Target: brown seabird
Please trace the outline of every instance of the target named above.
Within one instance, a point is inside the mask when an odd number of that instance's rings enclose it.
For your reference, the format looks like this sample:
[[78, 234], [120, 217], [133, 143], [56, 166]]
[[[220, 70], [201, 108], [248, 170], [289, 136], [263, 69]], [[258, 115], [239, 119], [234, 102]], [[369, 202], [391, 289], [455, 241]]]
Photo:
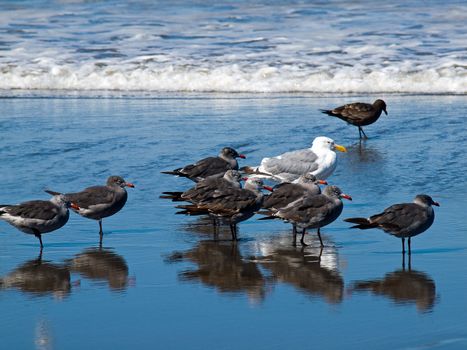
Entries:
[[237, 188], [241, 188], [240, 182], [242, 179], [240, 172], [236, 170], [227, 170], [222, 178], [216, 175], [210, 176], [196, 183], [196, 185], [188, 190], [183, 192], [163, 192], [160, 198], [171, 199], [174, 201], [188, 201], [194, 203], [198, 202], [210, 196], [212, 192], [220, 188], [228, 187], [232, 186]]
[[387, 116], [386, 104], [383, 100], [379, 99], [372, 104], [364, 103], [359, 103], [361, 102], [347, 104], [330, 110], [320, 110], [325, 114], [336, 117], [358, 127], [360, 139], [362, 138], [362, 132], [365, 138], [367, 137], [362, 128], [363, 126], [369, 125], [377, 121], [383, 111]]
[[[127, 192], [124, 187], [129, 187], [134, 188], [135, 186], [131, 183], [126, 182], [121, 176], [110, 176], [105, 186], [95, 186], [89, 187], [80, 192], [65, 194], [66, 198], [79, 206], [79, 209], [72, 208], [75, 212], [84, 217], [95, 220], [98, 220], [100, 231], [100, 242], [102, 242], [103, 231], [102, 228], [102, 219], [113, 215], [122, 209], [127, 200]], [[57, 192], [46, 190], [47, 193], [54, 194], [60, 194]]]
[[[292, 183], [284, 182], [273, 187], [273, 192], [264, 198], [262, 207], [268, 211], [260, 211], [259, 214], [267, 215], [269, 217], [273, 218], [272, 215], [279, 210], [284, 208], [306, 195], [316, 195], [321, 193], [321, 190], [318, 184], [328, 185], [325, 180], [317, 180], [315, 176], [310, 174], [306, 174], [301, 176], [296, 183]], [[293, 232], [296, 236], [296, 225], [292, 223], [293, 225]]]
[[64, 196], [56, 193], [49, 201], [39, 200], [28, 201], [15, 205], [0, 205], [0, 219], [5, 221], [14, 226], [22, 232], [35, 235], [39, 239], [40, 245], [42, 251], [43, 245], [41, 235], [58, 229], [65, 225], [69, 218], [69, 208], [76, 210], [81, 209], [73, 202], [71, 203], [69, 199]]
[[246, 181], [244, 188], [238, 188], [232, 187], [215, 190], [210, 197], [190, 206], [177, 206], [184, 209], [186, 214], [190, 214], [190, 211], [198, 211], [207, 212], [213, 217], [229, 224], [232, 236], [232, 240], [237, 241], [237, 224], [250, 218], [260, 209], [264, 196], [260, 189], [272, 190], [272, 188], [264, 185], [261, 179], [249, 177]]
[[216, 175], [222, 176], [229, 169], [238, 170], [238, 163], [236, 158], [246, 158], [243, 154], [239, 154], [237, 151], [230, 147], [224, 147], [217, 157], [208, 157], [200, 160], [193, 164], [188, 165], [181, 168], [174, 169], [173, 171], [163, 171], [160, 173], [174, 175], [188, 178], [195, 182], [200, 181], [209, 176]]
[[428, 229], [433, 223], [435, 215], [432, 205], [439, 206], [439, 203], [434, 201], [431, 197], [425, 194], [419, 194], [414, 198], [413, 203], [405, 203], [393, 205], [387, 208], [381, 213], [372, 216], [368, 218], [348, 218], [343, 221], [358, 224], [350, 228], [369, 229], [378, 228], [392, 235], [402, 239], [402, 253], [405, 254], [405, 238], [408, 238], [408, 254], [411, 254], [411, 237], [418, 235]]
[[[327, 186], [324, 190], [322, 194], [307, 196], [301, 198], [284, 208], [277, 211], [272, 215], [292, 223], [302, 230], [301, 244], [305, 246], [304, 237], [307, 229], [316, 228], [318, 236], [321, 246], [324, 246], [320, 233], [320, 228], [325, 226], [331, 223], [337, 219], [343, 210], [343, 205], [341, 198], [352, 200], [350, 196], [345, 194], [336, 186]], [[296, 242], [296, 234], [294, 231], [294, 245]]]

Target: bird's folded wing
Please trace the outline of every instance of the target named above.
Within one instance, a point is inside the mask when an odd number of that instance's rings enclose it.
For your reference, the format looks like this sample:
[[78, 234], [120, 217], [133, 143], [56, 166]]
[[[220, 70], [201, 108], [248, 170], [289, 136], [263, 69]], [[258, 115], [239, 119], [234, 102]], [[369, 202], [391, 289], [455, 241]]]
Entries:
[[95, 187], [90, 187], [80, 192], [74, 193], [68, 193], [65, 195], [68, 200], [76, 204], [82, 208], [88, 208], [93, 205], [106, 204], [113, 202], [115, 193], [105, 186], [93, 186]]
[[59, 210], [57, 206], [52, 203], [48, 201], [42, 201], [39, 200], [35, 201], [30, 201], [15, 205], [5, 207], [4, 211], [11, 215], [19, 217], [31, 219], [50, 220], [54, 218], [58, 214]]
[[263, 205], [264, 208], [274, 208], [278, 209], [283, 206], [288, 204], [296, 200], [302, 196], [304, 191], [297, 185], [292, 184], [288, 183], [283, 183], [274, 187], [274, 191], [268, 196], [264, 198]]
[[373, 105], [365, 103], [353, 103], [334, 109], [332, 112], [336, 114], [339, 114], [350, 119], [356, 120], [359, 119], [364, 119], [374, 113], [374, 109]]
[[318, 167], [317, 161], [317, 155], [309, 149], [299, 150], [285, 153], [277, 157], [271, 158], [265, 158], [261, 163], [259, 170], [267, 172], [272, 174], [289, 173], [300, 175], [315, 171]]
[[213, 212], [220, 213], [229, 213], [234, 214], [256, 204], [257, 199], [255, 194], [247, 190], [237, 189], [233, 189], [229, 191], [219, 191], [216, 197], [214, 197], [200, 203], [201, 207], [208, 209]]
[[194, 164], [185, 167], [180, 171], [187, 175], [191, 178], [205, 178], [209, 176], [221, 173], [225, 173], [230, 168], [229, 163], [222, 159], [218, 157], [209, 157], [201, 160]]
[[397, 230], [406, 229], [410, 227], [415, 224], [416, 225], [419, 220], [426, 218], [426, 212], [416, 204], [412, 203], [405, 203], [403, 204], [399, 204], [393, 205], [384, 210], [382, 213], [374, 215], [370, 217], [370, 223], [377, 223], [381, 227], [390, 230]]

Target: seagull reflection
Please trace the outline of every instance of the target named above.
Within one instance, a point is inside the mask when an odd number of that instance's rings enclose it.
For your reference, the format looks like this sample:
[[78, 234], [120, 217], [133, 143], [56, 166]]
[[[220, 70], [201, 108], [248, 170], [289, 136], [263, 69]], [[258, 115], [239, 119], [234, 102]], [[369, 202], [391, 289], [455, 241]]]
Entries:
[[397, 304], [410, 304], [415, 303], [417, 308], [420, 312], [429, 312], [434, 307], [436, 300], [435, 282], [426, 274], [423, 272], [407, 269], [403, 268], [387, 274], [382, 279], [378, 279], [354, 282], [350, 288], [350, 291], [371, 291], [373, 294], [386, 296], [392, 300]]
[[124, 258], [109, 249], [100, 247], [98, 248], [89, 248], [69, 259], [66, 262], [71, 271], [79, 273], [84, 277], [92, 280], [103, 281], [107, 282], [111, 290], [125, 290], [129, 283], [128, 272], [128, 267]]
[[42, 253], [38, 258], [26, 262], [21, 265], [4, 277], [0, 278], [0, 288], [5, 289], [14, 288], [24, 292], [40, 296], [51, 294], [59, 299], [68, 295], [71, 290], [70, 273], [67, 267], [42, 260]]
[[185, 261], [190, 261], [196, 264], [198, 268], [181, 272], [179, 276], [182, 281], [199, 281], [208, 286], [216, 288], [221, 293], [246, 293], [249, 299], [254, 303], [264, 300], [267, 291], [265, 278], [260, 271], [256, 263], [245, 261], [242, 257], [238, 248], [238, 245], [231, 242], [201, 241], [194, 248], [184, 252], [174, 252], [167, 260], [168, 262]]
[[[218, 239], [223, 240], [223, 238], [227, 239], [231, 241], [231, 233], [230, 229], [228, 225], [226, 226], [222, 225], [218, 227], [216, 232], [216, 227], [214, 227], [212, 219], [208, 216], [201, 216], [194, 220], [188, 223], [182, 224], [183, 230], [197, 235], [206, 236], [211, 236], [216, 240]], [[239, 233], [240, 228], [238, 228]]]
[[259, 242], [257, 247], [260, 252], [261, 256], [255, 259], [262, 264], [262, 266], [270, 271], [275, 280], [292, 285], [302, 292], [312, 296], [324, 298], [326, 302], [333, 304], [342, 303], [344, 292], [344, 282], [338, 271], [338, 257], [336, 248], [332, 247], [327, 247], [323, 249], [322, 247], [312, 248], [311, 246], [299, 248], [290, 245], [290, 241], [288, 236], [282, 236], [271, 242]]

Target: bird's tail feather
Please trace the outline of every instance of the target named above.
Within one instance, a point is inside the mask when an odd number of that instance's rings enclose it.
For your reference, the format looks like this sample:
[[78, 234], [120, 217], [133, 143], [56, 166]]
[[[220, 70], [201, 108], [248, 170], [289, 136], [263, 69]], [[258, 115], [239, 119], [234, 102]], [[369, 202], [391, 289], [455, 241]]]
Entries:
[[49, 189], [45, 189], [44, 191], [49, 194], [53, 196], [62, 194], [62, 193], [50, 190]]
[[178, 169], [177, 169], [170, 171], [161, 171], [162, 174], [176, 175], [177, 176], [183, 177], [187, 177], [187, 175], [181, 172], [181, 168]]
[[208, 210], [204, 208], [200, 208], [195, 205], [177, 205], [176, 208], [181, 209], [183, 210], [176, 212], [176, 214], [182, 214], [195, 216], [200, 215], [204, 215], [209, 214]]
[[369, 229], [377, 227], [378, 225], [374, 223], [372, 223], [366, 218], [356, 217], [358, 218], [348, 218], [343, 221], [355, 224], [357, 225], [350, 227], [352, 228], [365, 229]]
[[279, 219], [278, 217], [274, 216], [266, 216], [258, 219], [259, 220], [268, 220]]
[[181, 195], [184, 193], [180, 191], [176, 192], [176, 191], [174, 192], [162, 192], [162, 195], [158, 198], [168, 199], [172, 199], [172, 201], [183, 201], [183, 199], [181, 197]]
[[330, 116], [335, 116], [335, 114], [331, 111], [333, 110], [328, 110], [320, 109], [321, 112]]

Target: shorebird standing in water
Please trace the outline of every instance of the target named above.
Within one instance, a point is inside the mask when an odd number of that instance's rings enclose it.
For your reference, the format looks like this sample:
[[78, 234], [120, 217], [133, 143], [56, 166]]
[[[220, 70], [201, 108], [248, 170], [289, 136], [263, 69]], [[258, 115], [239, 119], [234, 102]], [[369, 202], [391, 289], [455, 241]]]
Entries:
[[362, 128], [362, 126], [370, 125], [378, 120], [380, 116], [383, 111], [387, 116], [386, 104], [383, 100], [379, 99], [372, 104], [358, 102], [344, 105], [330, 110], [320, 110], [325, 114], [336, 117], [358, 127], [360, 139], [362, 138], [362, 133], [366, 139], [367, 137]]
[[246, 173], [258, 177], [268, 178], [277, 182], [296, 182], [301, 175], [308, 174], [313, 175], [318, 179], [323, 180], [330, 176], [336, 168], [337, 164], [337, 158], [335, 150], [342, 152], [347, 152], [345, 147], [337, 144], [330, 138], [323, 136], [319, 136], [314, 139], [310, 148], [292, 151], [273, 157], [263, 158], [260, 165], [255, 167], [244, 167], [240, 169]]
[[[95, 186], [89, 187], [80, 192], [72, 193], [66, 193], [65, 197], [72, 202], [78, 205], [79, 209], [72, 208], [75, 212], [84, 217], [98, 221], [100, 230], [99, 232], [100, 238], [100, 242], [102, 243], [103, 230], [102, 229], [102, 219], [113, 215], [122, 209], [126, 202], [128, 196], [125, 187], [134, 187], [134, 185], [125, 181], [121, 176], [110, 176], [105, 186]], [[48, 193], [54, 195], [60, 194], [60, 193], [48, 190], [45, 191]]]
[[217, 157], [208, 157], [200, 160], [193, 164], [186, 165], [186, 166], [169, 171], [163, 171], [160, 173], [189, 178], [191, 181], [197, 182], [214, 175], [219, 175], [221, 178], [227, 170], [238, 170], [238, 163], [236, 158], [240, 158], [244, 159], [246, 158], [243, 154], [239, 154], [237, 151], [230, 147], [224, 147]]
[[5, 221], [14, 226], [21, 231], [28, 234], [32, 234], [38, 238], [40, 243], [40, 250], [44, 249], [41, 235], [58, 229], [65, 225], [69, 218], [69, 208], [76, 210], [81, 209], [76, 204], [71, 202], [64, 195], [56, 194], [49, 201], [39, 200], [28, 201], [15, 205], [0, 205], [0, 219]]
[[365, 229], [378, 228], [396, 237], [401, 238], [402, 242], [402, 253], [405, 254], [405, 238], [408, 238], [408, 254], [411, 255], [411, 237], [415, 236], [425, 231], [431, 226], [434, 221], [435, 214], [432, 205], [439, 206], [439, 203], [434, 201], [431, 197], [425, 194], [419, 194], [414, 198], [413, 203], [405, 203], [393, 205], [387, 208], [381, 213], [365, 218], [350, 218], [343, 220], [357, 225], [350, 227], [352, 228]]

